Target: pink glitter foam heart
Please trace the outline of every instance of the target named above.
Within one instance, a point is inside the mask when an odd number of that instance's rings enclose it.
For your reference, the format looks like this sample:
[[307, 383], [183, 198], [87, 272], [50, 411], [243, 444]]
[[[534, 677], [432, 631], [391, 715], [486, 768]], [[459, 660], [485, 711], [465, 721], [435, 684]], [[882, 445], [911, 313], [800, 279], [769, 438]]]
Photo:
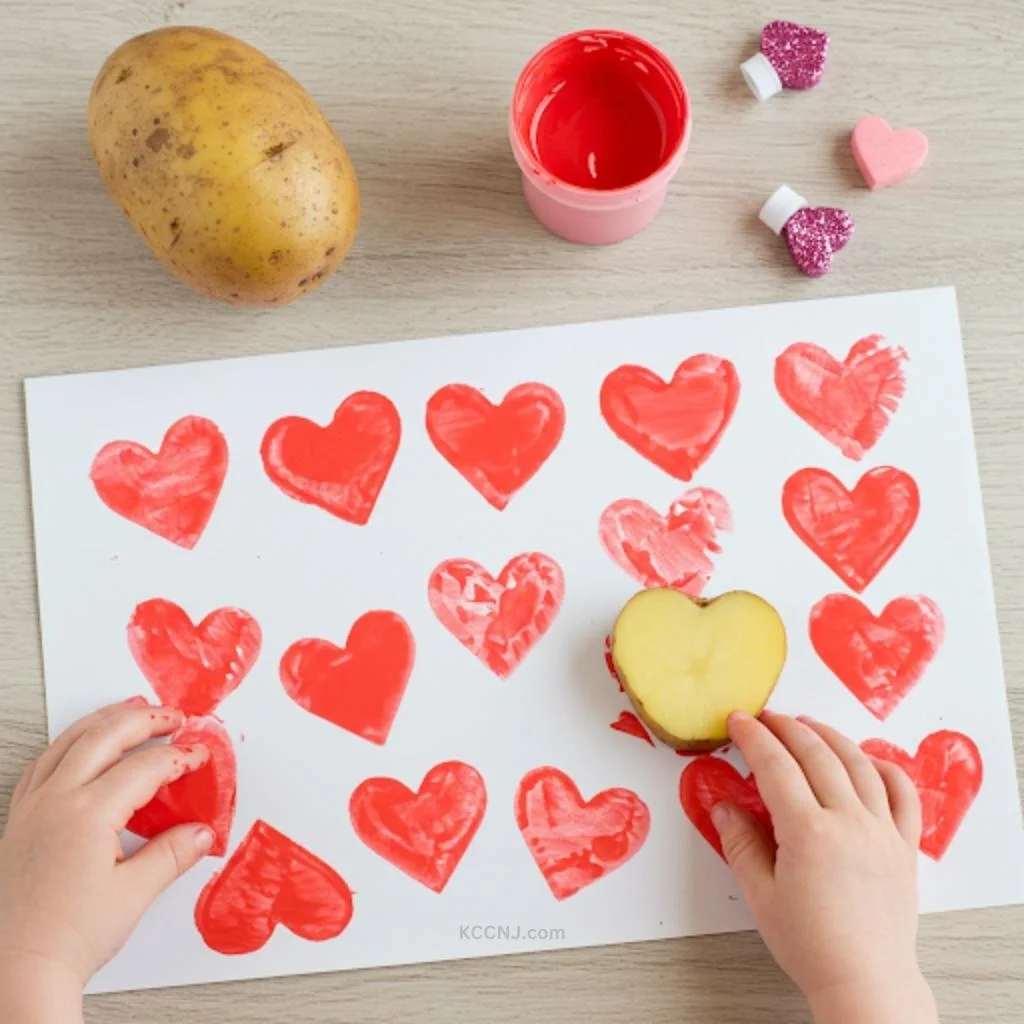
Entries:
[[844, 248], [851, 238], [854, 228], [853, 219], [848, 213], [838, 208], [807, 207], [797, 211], [787, 222], [783, 231], [791, 256], [799, 269], [810, 277], [820, 277], [827, 273], [831, 267], [833, 254]]
[[761, 51], [774, 68], [785, 88], [797, 90], [811, 88], [819, 83], [824, 72], [829, 43], [829, 35], [819, 30], [787, 21], [773, 21], [763, 28], [760, 46]]

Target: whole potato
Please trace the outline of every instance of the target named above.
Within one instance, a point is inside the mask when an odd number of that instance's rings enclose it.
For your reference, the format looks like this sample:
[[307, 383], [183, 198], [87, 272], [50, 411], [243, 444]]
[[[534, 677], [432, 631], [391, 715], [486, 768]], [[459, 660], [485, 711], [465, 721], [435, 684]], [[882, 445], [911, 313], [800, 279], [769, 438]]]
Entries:
[[336, 269], [350, 249], [358, 227], [360, 205], [357, 180], [346, 150], [312, 99], [290, 75], [256, 49], [228, 35], [205, 28], [163, 28], [129, 40], [108, 57], [93, 85], [88, 112], [91, 145], [102, 177], [126, 216], [166, 266], [192, 287], [218, 300], [245, 306], [283, 306], [318, 285]]

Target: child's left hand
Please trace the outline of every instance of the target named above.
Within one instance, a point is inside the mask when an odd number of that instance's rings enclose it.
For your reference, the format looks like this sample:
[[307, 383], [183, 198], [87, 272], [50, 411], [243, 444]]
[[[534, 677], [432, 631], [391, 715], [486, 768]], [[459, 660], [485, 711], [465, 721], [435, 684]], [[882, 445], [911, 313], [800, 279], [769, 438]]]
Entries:
[[[42, 976], [54, 993], [76, 988], [79, 996], [86, 982], [121, 948], [147, 908], [164, 889], [201, 858], [211, 845], [213, 836], [204, 826], [184, 825], [169, 830], [125, 859], [119, 837], [133, 813], [151, 800], [160, 787], [203, 765], [209, 756], [206, 748], [161, 745], [130, 752], [152, 738], [169, 735], [183, 723], [180, 711], [144, 705], [141, 699], [105, 708], [73, 725], [27, 769], [14, 793], [7, 825], [0, 843], [0, 1010], [11, 1010], [4, 1001], [11, 998], [10, 979]], [[0, 1019], [19, 1019], [18, 1013], [0, 1013]], [[37, 1019], [34, 1011], [24, 1008], [24, 1019]]]

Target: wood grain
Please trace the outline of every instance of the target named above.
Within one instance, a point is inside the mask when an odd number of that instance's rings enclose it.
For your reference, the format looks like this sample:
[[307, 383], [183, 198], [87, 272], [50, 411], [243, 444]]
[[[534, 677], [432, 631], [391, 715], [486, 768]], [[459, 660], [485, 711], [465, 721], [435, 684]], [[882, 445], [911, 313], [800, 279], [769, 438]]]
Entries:
[[[1024, 8], [1018, 0], [936, 4], [933, 0], [791, 1], [782, 14], [827, 28], [834, 35], [830, 68], [820, 89], [755, 105], [738, 73], [769, 10], [753, 0], [697, 4], [596, 0], [540, 4], [511, 0], [301, 0], [277, 4], [233, 0], [6, 0], [0, 13], [0, 647], [0, 804], [5, 805], [20, 769], [45, 743], [21, 388], [25, 376], [893, 289], [955, 283], [959, 292], [1012, 711], [1018, 738], [1024, 736], [1024, 456], [1024, 234], [1024, 161], [1019, 64]], [[84, 112], [92, 78], [107, 54], [131, 34], [171, 23], [207, 24], [238, 35], [280, 60], [314, 95], [342, 134], [361, 177], [365, 213], [358, 245], [338, 276], [309, 298], [276, 313], [239, 313], [193, 295], [161, 269], [106, 195], [89, 155]], [[801, 1003], [753, 935], [734, 935], [583, 951], [97, 998], [88, 1007], [89, 1021], [292, 1022], [486, 1021], [791, 1023], [806, 1019]], [[547, 235], [526, 213], [505, 134], [506, 104], [518, 69], [539, 46], [563, 30], [612, 25], [649, 37], [679, 63], [692, 94], [696, 120], [691, 151], [659, 221], [642, 236], [616, 248], [578, 250]], [[933, 917], [923, 921], [922, 957], [949, 1023], [1024, 1021], [1024, 909]], [[858, 235], [827, 278], [813, 283], [795, 274], [777, 239], [755, 221], [760, 202], [782, 182], [818, 202], [838, 202], [854, 213]], [[875, 195], [864, 189], [851, 159], [847, 135], [865, 112], [923, 129], [933, 144], [929, 162], [916, 179]]]

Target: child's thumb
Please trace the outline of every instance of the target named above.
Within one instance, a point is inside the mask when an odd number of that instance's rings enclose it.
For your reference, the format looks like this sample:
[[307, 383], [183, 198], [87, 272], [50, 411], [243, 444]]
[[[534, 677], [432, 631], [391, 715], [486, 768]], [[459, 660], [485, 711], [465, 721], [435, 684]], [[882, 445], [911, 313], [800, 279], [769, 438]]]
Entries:
[[774, 862], [773, 854], [767, 839], [757, 822], [746, 812], [734, 805], [722, 801], [711, 809], [711, 819], [719, 835], [723, 855], [736, 877], [750, 905], [755, 890], [772, 877]]
[[214, 838], [210, 829], [204, 826], [182, 825], [170, 829], [150, 841], [126, 861], [121, 868], [131, 875], [135, 888], [144, 904], [143, 911], [164, 890], [198, 862], [210, 850]]

